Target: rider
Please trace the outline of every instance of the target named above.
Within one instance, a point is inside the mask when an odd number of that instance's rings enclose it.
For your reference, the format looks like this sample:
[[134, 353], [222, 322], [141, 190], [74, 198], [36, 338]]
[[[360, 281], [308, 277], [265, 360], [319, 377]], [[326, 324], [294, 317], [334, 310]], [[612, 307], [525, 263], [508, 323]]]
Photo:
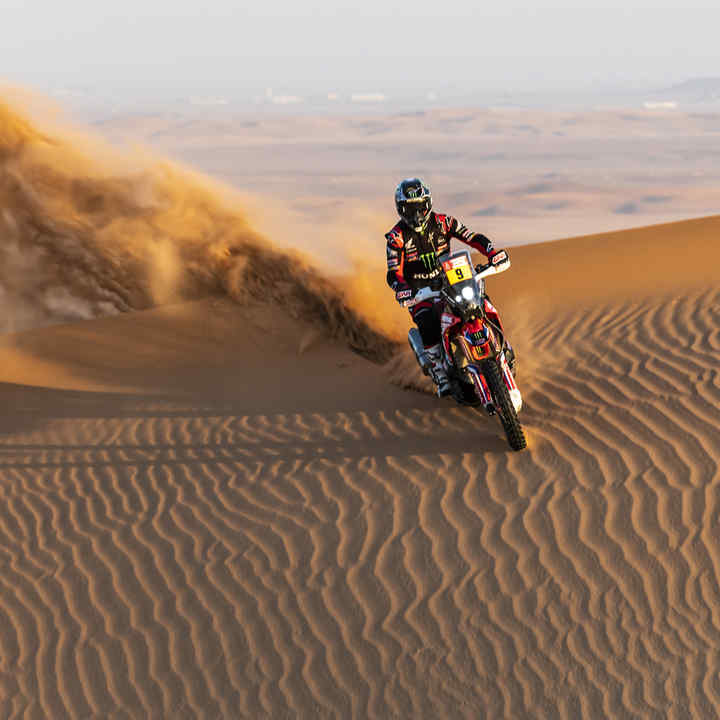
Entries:
[[[450, 252], [450, 238], [456, 238], [489, 258], [496, 254], [492, 243], [485, 235], [471, 231], [457, 219], [448, 215], [433, 212], [431, 194], [427, 186], [418, 178], [404, 179], [397, 187], [395, 193], [395, 202], [400, 221], [386, 234], [387, 244], [387, 283], [395, 291], [396, 299], [401, 304], [410, 299], [422, 288], [440, 289], [442, 283], [441, 268], [437, 257]], [[421, 301], [410, 308], [411, 315], [419, 330], [431, 367], [430, 373], [441, 397], [451, 393], [451, 387], [443, 361], [441, 338], [440, 314], [437, 300]]]

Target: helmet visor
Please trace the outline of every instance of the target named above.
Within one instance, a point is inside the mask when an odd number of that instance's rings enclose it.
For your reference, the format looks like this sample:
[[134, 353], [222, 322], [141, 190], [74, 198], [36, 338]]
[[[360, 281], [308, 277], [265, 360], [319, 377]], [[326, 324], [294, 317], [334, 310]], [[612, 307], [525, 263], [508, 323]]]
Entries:
[[431, 208], [431, 202], [429, 198], [425, 198], [417, 200], [405, 200], [399, 204], [399, 213], [402, 219], [413, 229], [419, 229], [423, 227], [429, 215]]

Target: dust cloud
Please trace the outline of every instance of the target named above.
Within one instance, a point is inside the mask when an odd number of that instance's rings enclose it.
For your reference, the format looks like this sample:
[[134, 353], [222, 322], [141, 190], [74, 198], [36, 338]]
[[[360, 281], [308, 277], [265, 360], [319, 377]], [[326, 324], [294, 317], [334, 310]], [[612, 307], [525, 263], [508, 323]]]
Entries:
[[0, 331], [13, 332], [45, 324], [97, 317], [225, 292], [239, 302], [277, 303], [292, 316], [315, 323], [371, 360], [382, 361], [391, 356], [400, 333], [398, 317], [379, 309], [389, 303], [378, 301], [383, 279], [374, 267], [361, 267], [350, 257], [351, 272], [333, 276], [318, 269], [317, 248], [281, 249], [253, 226], [237, 193], [189, 169], [137, 151], [126, 155], [89, 136], [58, 129], [42, 130], [17, 106], [0, 102], [0, 294], [4, 309]]

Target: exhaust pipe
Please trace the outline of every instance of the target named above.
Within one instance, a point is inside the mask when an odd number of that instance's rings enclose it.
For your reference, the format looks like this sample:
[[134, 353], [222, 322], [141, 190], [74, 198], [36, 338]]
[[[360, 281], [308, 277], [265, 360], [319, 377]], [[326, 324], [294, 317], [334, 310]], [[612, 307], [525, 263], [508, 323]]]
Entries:
[[418, 328], [412, 328], [408, 334], [408, 338], [409, 344], [413, 352], [420, 367], [425, 375], [428, 375], [431, 366], [431, 362], [427, 355]]

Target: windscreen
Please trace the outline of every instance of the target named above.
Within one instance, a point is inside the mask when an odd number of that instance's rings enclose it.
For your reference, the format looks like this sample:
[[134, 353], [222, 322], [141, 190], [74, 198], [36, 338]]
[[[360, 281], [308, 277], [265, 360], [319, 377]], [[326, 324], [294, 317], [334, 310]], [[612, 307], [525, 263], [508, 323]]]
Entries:
[[475, 281], [475, 272], [470, 259], [468, 251], [462, 251], [452, 255], [446, 260], [442, 262], [442, 267], [445, 274], [446, 281], [449, 285], [448, 294], [458, 302], [470, 302], [476, 300], [477, 287]]
[[461, 251], [450, 256], [447, 260], [443, 261], [442, 266], [449, 284], [454, 285], [472, 278], [474, 274], [468, 251]]

